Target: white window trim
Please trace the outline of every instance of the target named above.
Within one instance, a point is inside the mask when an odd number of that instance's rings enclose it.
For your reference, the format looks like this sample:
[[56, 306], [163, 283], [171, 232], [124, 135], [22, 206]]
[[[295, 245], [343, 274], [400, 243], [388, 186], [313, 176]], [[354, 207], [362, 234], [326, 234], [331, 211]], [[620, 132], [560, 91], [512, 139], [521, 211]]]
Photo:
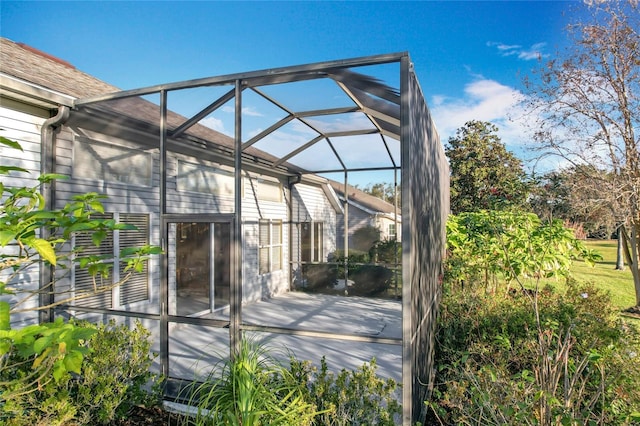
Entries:
[[[280, 219], [260, 219], [258, 225], [258, 275], [264, 275], [283, 270], [284, 241], [284, 232], [283, 221]], [[261, 253], [263, 249], [267, 249], [268, 262], [266, 271], [261, 271]], [[261, 226], [268, 226], [268, 240], [267, 244], [262, 244], [260, 240], [261, 230]], [[274, 224], [279, 225], [280, 233], [279, 242], [274, 243]], [[280, 260], [280, 265], [273, 265], [273, 255], [274, 250], [279, 250], [280, 254], [279, 258]]]

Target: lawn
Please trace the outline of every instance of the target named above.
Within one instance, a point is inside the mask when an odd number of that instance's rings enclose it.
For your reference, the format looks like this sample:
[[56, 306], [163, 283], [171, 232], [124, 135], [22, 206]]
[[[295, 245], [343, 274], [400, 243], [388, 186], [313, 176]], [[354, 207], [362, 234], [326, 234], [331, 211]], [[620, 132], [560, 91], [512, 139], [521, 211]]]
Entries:
[[[626, 266], [624, 271], [615, 270], [617, 241], [615, 240], [588, 240], [585, 243], [588, 248], [596, 251], [604, 258], [593, 267], [588, 265], [582, 261], [575, 261], [571, 267], [572, 276], [581, 282], [591, 282], [610, 293], [612, 302], [616, 306], [622, 311], [635, 305], [635, 294], [633, 280], [630, 270]], [[565, 286], [563, 278], [550, 278], [539, 283], [538, 285], [543, 286], [547, 284], [562, 290]], [[532, 288], [536, 286], [535, 280], [524, 280], [525, 287]]]
[[623, 271], [615, 270], [617, 240], [590, 240], [585, 243], [589, 249], [593, 249], [602, 255], [603, 260], [599, 262], [593, 267], [588, 266], [586, 263], [579, 261], [574, 262], [572, 269], [573, 276], [582, 281], [591, 281], [599, 287], [611, 292], [612, 302], [623, 310], [635, 305], [635, 295], [632, 275], [628, 267]]

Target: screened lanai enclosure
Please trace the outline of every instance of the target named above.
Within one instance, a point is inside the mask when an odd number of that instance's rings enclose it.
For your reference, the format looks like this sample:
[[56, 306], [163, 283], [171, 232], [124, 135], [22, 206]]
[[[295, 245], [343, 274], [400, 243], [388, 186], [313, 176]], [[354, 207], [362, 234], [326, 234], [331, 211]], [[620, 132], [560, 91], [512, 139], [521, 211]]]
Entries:
[[[167, 397], [176, 396], [181, 383], [204, 375], [218, 360], [228, 358], [243, 336], [317, 363], [323, 355], [333, 370], [354, 369], [376, 357], [380, 374], [401, 381], [404, 425], [421, 419], [433, 378], [434, 329], [439, 300], [448, 198], [448, 169], [444, 153], [408, 54], [399, 53], [280, 68], [179, 82], [79, 99], [68, 109], [62, 107], [50, 126], [70, 130], [42, 142], [53, 154], [49, 169], [73, 177], [53, 187], [56, 205], [66, 202], [73, 193], [95, 191], [108, 194], [105, 216], [135, 225], [144, 233], [117, 232], [96, 251], [118, 252], [114, 249], [145, 243], [160, 245], [164, 254], [150, 260], [145, 271], [115, 291], [81, 300], [62, 308], [71, 315], [142, 321], [153, 333], [160, 371], [170, 377]], [[365, 182], [388, 182], [398, 189], [394, 235], [364, 251], [351, 248], [350, 185]], [[73, 272], [66, 285], [78, 289], [91, 284], [81, 270]], [[340, 198], [327, 180], [336, 181], [345, 188]], [[374, 250], [383, 243], [392, 250], [382, 257]], [[88, 244], [78, 235], [76, 245]]]

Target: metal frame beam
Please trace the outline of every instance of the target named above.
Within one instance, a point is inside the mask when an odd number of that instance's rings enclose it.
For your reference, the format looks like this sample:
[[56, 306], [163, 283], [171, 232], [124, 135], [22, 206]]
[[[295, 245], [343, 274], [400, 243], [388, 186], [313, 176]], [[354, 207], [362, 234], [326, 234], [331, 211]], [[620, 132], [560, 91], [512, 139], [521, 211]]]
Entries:
[[350, 68], [362, 66], [377, 65], [400, 61], [404, 57], [409, 57], [407, 52], [394, 53], [362, 57], [344, 60], [320, 62], [310, 64], [287, 67], [282, 67], [264, 70], [197, 79], [173, 83], [150, 86], [143, 88], [123, 91], [80, 99], [74, 102], [74, 106], [78, 106], [103, 101], [119, 99], [129, 97], [142, 96], [157, 93], [163, 90], [168, 91], [206, 86], [225, 85], [233, 85], [237, 81], [242, 81], [252, 86], [299, 81], [324, 77], [328, 71], [345, 68]]

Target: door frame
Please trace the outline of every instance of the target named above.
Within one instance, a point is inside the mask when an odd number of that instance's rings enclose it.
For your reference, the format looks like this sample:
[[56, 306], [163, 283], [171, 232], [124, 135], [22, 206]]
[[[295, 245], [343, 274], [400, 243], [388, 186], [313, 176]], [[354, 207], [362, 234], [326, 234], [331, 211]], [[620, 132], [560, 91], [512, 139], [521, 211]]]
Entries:
[[[161, 281], [161, 293], [165, 294], [164, 301], [168, 304], [169, 288], [169, 238], [170, 224], [187, 223], [228, 224], [230, 229], [229, 262], [233, 271], [235, 265], [232, 247], [236, 237], [235, 236], [233, 224], [234, 224], [235, 215], [231, 214], [167, 214], [162, 216], [162, 225], [161, 229], [165, 229], [165, 235], [162, 236], [162, 245], [164, 249], [164, 267], [163, 265], [164, 272]], [[213, 251], [210, 255], [209, 263], [211, 268], [210, 273], [210, 307], [212, 307], [214, 302], [213, 294], [214, 288]], [[177, 318], [186, 318], [179, 315], [168, 314], [170, 306], [166, 306], [166, 311], [168, 315], [168, 320], [172, 322], [181, 322]], [[234, 287], [235, 275], [230, 273], [230, 292]], [[214, 241], [214, 230], [210, 229], [210, 244], [213, 245]]]

